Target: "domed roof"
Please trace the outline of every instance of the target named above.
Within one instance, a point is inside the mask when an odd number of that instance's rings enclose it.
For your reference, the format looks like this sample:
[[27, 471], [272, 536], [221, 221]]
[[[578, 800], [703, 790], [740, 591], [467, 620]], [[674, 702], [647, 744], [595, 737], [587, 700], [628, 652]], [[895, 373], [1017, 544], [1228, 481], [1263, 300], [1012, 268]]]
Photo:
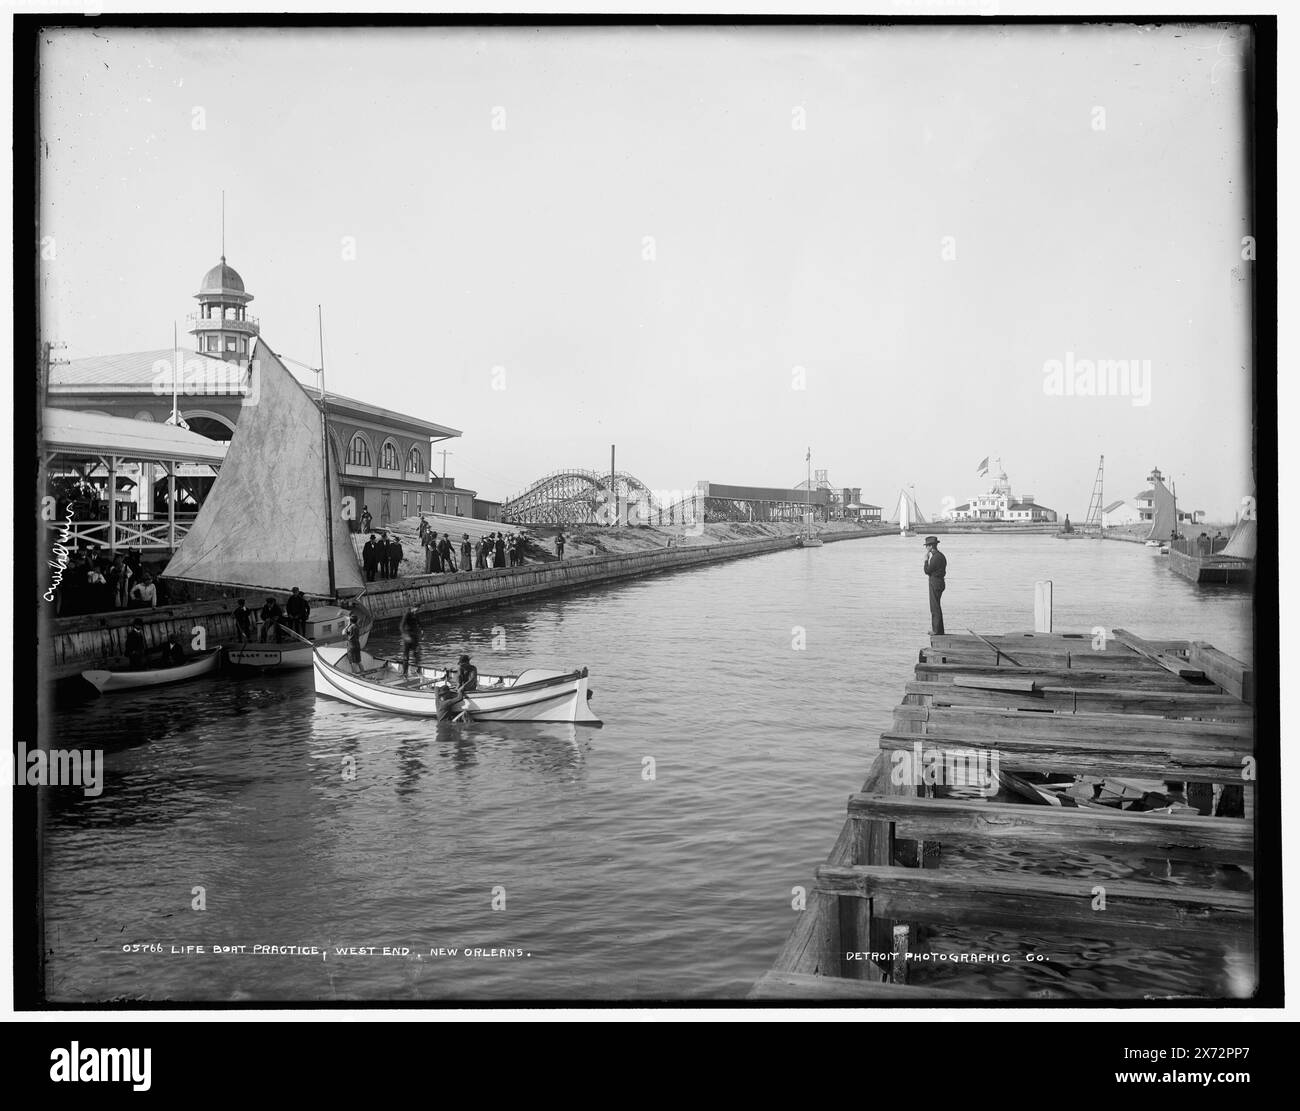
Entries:
[[244, 293], [244, 283], [239, 274], [231, 267], [227, 265], [223, 256], [221, 262], [207, 272], [201, 282], [200, 293], [238, 292]]

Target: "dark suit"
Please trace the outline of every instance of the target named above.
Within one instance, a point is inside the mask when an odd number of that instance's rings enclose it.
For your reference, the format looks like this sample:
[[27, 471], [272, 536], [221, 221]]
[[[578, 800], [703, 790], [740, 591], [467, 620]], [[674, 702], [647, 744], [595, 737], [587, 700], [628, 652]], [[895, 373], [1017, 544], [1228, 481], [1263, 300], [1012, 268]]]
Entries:
[[923, 569], [929, 581], [929, 594], [931, 617], [931, 633], [941, 635], [945, 632], [941, 605], [941, 597], [945, 587], [947, 561], [943, 554], [935, 548], [927, 555]]
[[363, 547], [362, 556], [367, 581], [374, 581], [379, 561], [377, 546], [373, 541], [367, 541]]

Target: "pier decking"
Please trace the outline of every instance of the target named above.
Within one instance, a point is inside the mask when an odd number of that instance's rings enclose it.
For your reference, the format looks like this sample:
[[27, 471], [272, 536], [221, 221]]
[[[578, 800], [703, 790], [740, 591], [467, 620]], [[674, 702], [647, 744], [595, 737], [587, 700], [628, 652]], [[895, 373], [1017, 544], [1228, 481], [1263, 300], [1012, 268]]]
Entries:
[[[1087, 634], [1014, 634], [997, 637], [933, 636], [921, 656], [862, 790], [848, 800], [846, 821], [775, 964], [749, 994], [758, 1000], [912, 1003], [982, 999], [995, 1002], [1027, 997], [1024, 974], [1006, 977], [1006, 990], [989, 989], [1003, 952], [1020, 962], [1046, 938], [1059, 964], [1094, 940], [1120, 941], [1130, 951], [1176, 945], [1227, 952], [1254, 977], [1255, 758], [1252, 669], [1206, 644], [1187, 641], [1150, 642], [1117, 629], [1102, 642]], [[927, 940], [955, 927], [988, 927], [1003, 939], [985, 955], [974, 952], [932, 977]], [[1133, 981], [1115, 1000], [1149, 998], [1145, 984]], [[1066, 857], [1082, 852], [1102, 861], [1096, 868], [1072, 866]], [[963, 983], [962, 971], [985, 961], [979, 984]]]

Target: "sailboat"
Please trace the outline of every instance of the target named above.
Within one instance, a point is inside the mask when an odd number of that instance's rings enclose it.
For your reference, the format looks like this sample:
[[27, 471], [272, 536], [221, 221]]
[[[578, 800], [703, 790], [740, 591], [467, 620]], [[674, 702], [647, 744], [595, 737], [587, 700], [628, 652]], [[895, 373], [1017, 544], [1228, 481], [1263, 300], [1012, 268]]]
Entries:
[[[343, 509], [338, 464], [328, 440], [323, 387], [319, 406], [259, 335], [255, 341], [249, 365], [248, 391], [217, 482], [163, 573], [166, 578], [224, 587], [246, 593], [253, 612], [267, 595], [285, 596], [296, 585], [307, 595], [328, 600], [313, 607], [305, 629], [307, 639], [318, 644], [342, 644], [350, 608], [342, 603], [349, 597], [355, 602], [366, 589], [354, 546], [346, 530], [333, 528]], [[285, 643], [258, 643], [226, 648], [229, 664], [260, 669], [311, 667], [312, 645], [290, 635]], [[373, 621], [363, 609], [363, 644]]]
[[798, 543], [800, 547], [817, 547], [824, 546], [824, 541], [815, 535], [812, 530], [811, 494], [812, 490], [811, 469], [811, 449], [809, 448], [806, 455], [806, 460], [808, 467], [808, 474], [806, 496], [805, 528], [804, 533], [799, 536]]

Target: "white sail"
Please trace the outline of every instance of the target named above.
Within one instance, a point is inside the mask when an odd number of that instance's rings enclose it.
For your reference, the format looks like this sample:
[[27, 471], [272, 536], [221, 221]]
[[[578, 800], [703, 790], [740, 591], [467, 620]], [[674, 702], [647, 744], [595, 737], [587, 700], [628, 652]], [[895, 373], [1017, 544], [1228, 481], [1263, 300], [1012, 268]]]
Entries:
[[[285, 592], [295, 586], [318, 597], [329, 593], [329, 552], [320, 412], [314, 400], [259, 337], [253, 351], [251, 387], [218, 476], [193, 525], [163, 572], [166, 577]], [[336, 592], [357, 593], [365, 587], [346, 521], [341, 519], [341, 496], [335, 452], [330, 450], [329, 469]]]
[[897, 515], [901, 532], [910, 529], [910, 505], [906, 493], [901, 493]]

